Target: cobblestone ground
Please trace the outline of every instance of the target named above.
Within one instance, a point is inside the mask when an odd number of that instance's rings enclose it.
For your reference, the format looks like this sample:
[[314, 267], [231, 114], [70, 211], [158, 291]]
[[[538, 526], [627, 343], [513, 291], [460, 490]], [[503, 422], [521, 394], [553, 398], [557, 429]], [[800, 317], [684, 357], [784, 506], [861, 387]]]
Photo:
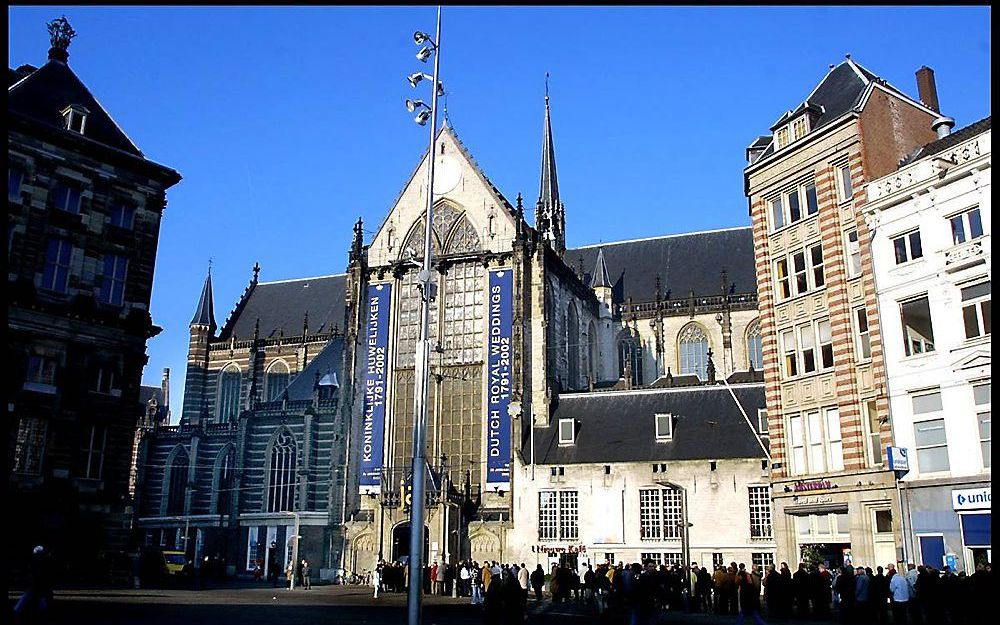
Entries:
[[[358, 625], [390, 625], [405, 623], [405, 594], [383, 594], [375, 601], [370, 588], [359, 586], [317, 586], [309, 591], [246, 585], [197, 591], [172, 589], [112, 590], [92, 590], [82, 589], [57, 591], [53, 610], [41, 623], [48, 625], [297, 625], [345, 624]], [[592, 625], [626, 625], [622, 620], [596, 614], [592, 607], [579, 603], [554, 604], [547, 599], [539, 603], [531, 599], [528, 604], [528, 625], [542, 625], [550, 623]], [[428, 596], [425, 600], [424, 625], [480, 624], [484, 622], [481, 607], [470, 605], [468, 598]], [[665, 612], [660, 617], [660, 624], [726, 625], [735, 623], [736, 617]], [[7, 607], [12, 607], [21, 593], [11, 592]], [[809, 625], [828, 625], [825, 621], [809, 620]], [[0, 618], [0, 622], [10, 622], [9, 618]]]

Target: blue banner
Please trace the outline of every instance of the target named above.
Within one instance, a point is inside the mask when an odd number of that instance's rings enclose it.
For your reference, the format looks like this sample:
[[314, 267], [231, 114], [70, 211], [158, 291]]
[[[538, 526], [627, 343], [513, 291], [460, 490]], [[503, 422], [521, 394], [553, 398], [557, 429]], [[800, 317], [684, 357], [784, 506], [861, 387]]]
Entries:
[[390, 315], [391, 284], [374, 284], [368, 286], [367, 313], [365, 318], [363, 339], [367, 348], [365, 357], [363, 383], [363, 424], [359, 448], [360, 452], [359, 482], [361, 493], [380, 492], [381, 469], [383, 465], [383, 451], [388, 373], [388, 327]]
[[511, 269], [490, 270], [488, 292], [488, 334], [487, 347], [488, 353], [487, 418], [487, 488], [510, 484], [511, 449], [511, 424], [508, 409], [511, 399], [512, 355], [513, 277]]

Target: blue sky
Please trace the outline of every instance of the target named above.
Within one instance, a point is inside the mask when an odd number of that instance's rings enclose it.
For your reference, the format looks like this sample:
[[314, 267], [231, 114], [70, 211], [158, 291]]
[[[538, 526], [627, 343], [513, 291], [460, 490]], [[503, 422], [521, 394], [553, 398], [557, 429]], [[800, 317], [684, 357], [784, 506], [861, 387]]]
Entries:
[[[170, 191], [161, 230], [152, 303], [153, 319], [165, 330], [150, 342], [144, 384], [158, 384], [162, 367], [171, 367], [174, 420], [178, 419], [186, 364], [187, 330], [211, 256], [219, 325], [247, 285], [255, 260], [261, 262], [263, 281], [339, 273], [345, 269], [353, 222], [361, 215], [369, 230], [380, 223], [426, 145], [426, 131], [413, 124], [402, 103], [413, 93], [404, 76], [425, 67], [414, 58], [413, 30], [434, 30], [434, 7], [330, 7], [9, 7], [9, 66], [45, 63], [48, 44], [45, 22], [65, 13], [78, 33], [70, 49], [70, 65], [149, 158], [179, 170], [185, 179]], [[521, 191], [530, 207], [537, 197], [545, 72], [549, 71], [554, 133], [569, 246], [748, 224], [743, 186], [744, 148], [786, 110], [798, 104], [845, 53], [907, 93], [916, 95], [914, 72], [923, 64], [935, 69], [942, 110], [963, 126], [989, 115], [989, 7], [925, 8], [444, 7], [442, 72], [452, 124], [492, 181], [511, 200]]]

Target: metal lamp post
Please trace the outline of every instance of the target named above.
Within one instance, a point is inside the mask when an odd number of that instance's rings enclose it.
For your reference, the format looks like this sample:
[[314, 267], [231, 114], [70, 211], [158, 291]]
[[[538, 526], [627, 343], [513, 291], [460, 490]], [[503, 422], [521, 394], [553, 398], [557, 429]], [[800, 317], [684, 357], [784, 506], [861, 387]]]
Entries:
[[[415, 361], [414, 418], [412, 477], [412, 499], [410, 519], [410, 539], [409, 578], [407, 612], [409, 625], [420, 625], [422, 618], [422, 598], [425, 503], [427, 402], [429, 393], [429, 356], [431, 341], [429, 334], [430, 306], [434, 296], [431, 267], [435, 154], [434, 147], [437, 129], [437, 102], [440, 89], [439, 78], [441, 35], [441, 6], [437, 12], [436, 34], [433, 39], [421, 32], [415, 33], [414, 40], [418, 45], [428, 43], [417, 55], [418, 60], [425, 63], [430, 56], [434, 56], [431, 103], [430, 107], [420, 101], [407, 100], [407, 108], [412, 112], [418, 108], [422, 108], [414, 121], [423, 126], [430, 119], [430, 128], [428, 150], [427, 203], [423, 262], [417, 283], [421, 295], [420, 330]], [[408, 80], [414, 87], [427, 76], [419, 72], [410, 76]]]

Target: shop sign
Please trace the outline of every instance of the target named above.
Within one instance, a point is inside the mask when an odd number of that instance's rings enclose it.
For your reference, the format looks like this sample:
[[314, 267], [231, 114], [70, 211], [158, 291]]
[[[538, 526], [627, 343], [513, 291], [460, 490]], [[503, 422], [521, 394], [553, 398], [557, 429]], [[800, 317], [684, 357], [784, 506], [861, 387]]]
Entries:
[[886, 453], [889, 469], [896, 472], [905, 473], [909, 472], [907, 448], [889, 446], [886, 449]]
[[797, 504], [801, 505], [824, 504], [833, 502], [833, 495], [816, 495], [814, 496], [805, 496], [799, 497], [796, 501]]
[[794, 485], [794, 491], [797, 492], [821, 490], [824, 490], [832, 488], [831, 482], [828, 480], [815, 480], [810, 482], [802, 481], [797, 481]]
[[952, 490], [953, 510], [974, 510], [991, 509], [991, 487], [973, 489], [960, 489]]
[[587, 549], [585, 545], [556, 546], [538, 545], [532, 545], [532, 552], [537, 553], [544, 553], [549, 555], [553, 554], [570, 553], [568, 554], [586, 553]]

